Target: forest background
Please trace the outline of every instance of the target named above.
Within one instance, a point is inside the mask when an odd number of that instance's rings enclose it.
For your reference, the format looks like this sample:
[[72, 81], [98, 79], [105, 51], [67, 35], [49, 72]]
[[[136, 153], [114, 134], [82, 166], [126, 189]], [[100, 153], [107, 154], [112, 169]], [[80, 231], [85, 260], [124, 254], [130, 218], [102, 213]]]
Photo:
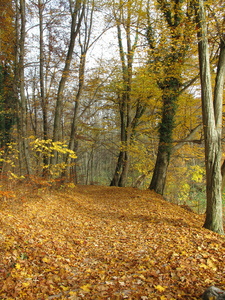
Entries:
[[[28, 178], [35, 184], [48, 185], [94, 184], [117, 186], [132, 186], [144, 189], [150, 188], [165, 196], [168, 201], [178, 204], [186, 204], [199, 213], [206, 212], [206, 186], [205, 162], [206, 136], [205, 125], [202, 120], [203, 78], [199, 75], [204, 73], [201, 68], [201, 44], [204, 39], [204, 29], [201, 24], [206, 24], [209, 55], [211, 81], [207, 85], [216, 90], [219, 80], [220, 69], [224, 70], [224, 2], [204, 1], [205, 20], [200, 20], [200, 10], [202, 2], [174, 0], [168, 1], [133, 0], [125, 1], [63, 0], [5, 1], [0, 4], [0, 52], [1, 56], [0, 69], [0, 114], [2, 195], [7, 195], [13, 181], [22, 181]], [[222, 164], [221, 155], [224, 149], [222, 123], [216, 124], [221, 132], [219, 136], [219, 163]], [[220, 99], [223, 99], [223, 85], [220, 81]], [[215, 107], [216, 92], [214, 92], [215, 117], [218, 113]], [[224, 105], [219, 110], [223, 118]]]

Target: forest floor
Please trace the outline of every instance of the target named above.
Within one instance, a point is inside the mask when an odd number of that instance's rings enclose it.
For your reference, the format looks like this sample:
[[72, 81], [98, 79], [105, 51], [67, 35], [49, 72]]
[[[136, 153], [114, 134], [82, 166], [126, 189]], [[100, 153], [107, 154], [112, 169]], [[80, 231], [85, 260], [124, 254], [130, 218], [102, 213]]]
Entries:
[[131, 188], [121, 188], [93, 186], [77, 186], [73, 188], [54, 190], [46, 188], [37, 189], [22, 186], [15, 189], [14, 195], [3, 197], [0, 203], [0, 299], [143, 299], [199, 299], [206, 288], [212, 285], [223, 288], [225, 284], [225, 254], [224, 250], [225, 241], [224, 237], [202, 228], [204, 216], [187, 211], [180, 207], [165, 201], [162, 197], [151, 191], [143, 191]]

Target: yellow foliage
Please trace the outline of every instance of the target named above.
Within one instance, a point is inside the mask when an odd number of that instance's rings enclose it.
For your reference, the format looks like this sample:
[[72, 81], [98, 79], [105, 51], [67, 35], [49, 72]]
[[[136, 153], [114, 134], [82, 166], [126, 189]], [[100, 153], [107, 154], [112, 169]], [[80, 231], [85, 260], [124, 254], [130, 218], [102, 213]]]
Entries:
[[68, 155], [70, 160], [71, 159], [76, 159], [77, 157], [74, 151], [67, 148], [68, 147], [66, 143], [64, 142], [59, 142], [61, 141], [54, 142], [50, 139], [46, 140], [42, 140], [38, 138], [31, 142], [32, 150], [36, 153], [36, 157], [39, 161], [39, 167], [42, 162], [42, 158], [44, 155], [48, 157], [50, 161], [50, 158], [54, 155], [54, 151], [58, 153], [59, 161], [59, 163], [53, 166], [49, 165], [43, 165], [43, 168], [48, 169], [51, 175], [59, 176], [61, 171], [65, 170], [67, 168], [68, 164], [65, 163], [63, 159], [64, 156]]
[[193, 174], [192, 175], [191, 179], [196, 182], [202, 182], [203, 178], [203, 177], [205, 174], [205, 168], [201, 167], [198, 165], [194, 166], [192, 166], [190, 172], [189, 170], [189, 174]]

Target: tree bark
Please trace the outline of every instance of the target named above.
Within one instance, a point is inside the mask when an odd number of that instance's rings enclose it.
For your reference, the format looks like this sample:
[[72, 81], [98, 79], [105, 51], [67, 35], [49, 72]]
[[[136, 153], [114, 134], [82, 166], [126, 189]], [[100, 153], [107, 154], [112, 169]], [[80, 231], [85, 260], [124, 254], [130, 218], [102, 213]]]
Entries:
[[225, 66], [225, 44], [223, 39], [221, 39], [219, 59], [217, 67], [217, 71], [216, 82], [214, 92], [214, 100], [213, 97], [210, 69], [210, 64], [209, 49], [207, 33], [207, 26], [206, 22], [204, 4], [203, 0], [198, 0], [196, 4], [196, 21], [199, 28], [198, 34], [198, 43], [199, 61], [201, 86], [202, 111], [205, 143], [205, 156], [206, 178], [206, 192], [207, 200], [206, 217], [204, 227], [218, 233], [223, 234], [223, 221], [222, 208], [221, 185], [221, 140], [222, 118], [222, 105], [224, 80]]
[[[164, 190], [166, 181], [167, 170], [169, 165], [172, 148], [172, 142], [173, 144], [172, 136], [174, 127], [174, 123], [176, 107], [176, 103], [178, 98], [179, 92], [179, 81], [175, 78], [168, 78], [162, 86], [163, 92], [163, 107], [162, 118], [159, 130], [159, 134], [160, 134], [158, 150], [156, 162], [150, 186], [150, 190], [155, 190], [156, 193], [163, 195]], [[176, 58], [171, 62], [176, 64]]]
[[115, 172], [110, 184], [110, 186], [118, 186], [120, 176], [120, 172], [122, 165], [124, 153], [123, 151], [120, 151], [117, 162]]
[[150, 186], [150, 189], [155, 191], [157, 193], [163, 195], [164, 187], [165, 189], [167, 171], [169, 163], [169, 153], [166, 151], [162, 149], [163, 150], [160, 150], [161, 146], [159, 144], [158, 155], [157, 153], [157, 158], [154, 170], [153, 175]]

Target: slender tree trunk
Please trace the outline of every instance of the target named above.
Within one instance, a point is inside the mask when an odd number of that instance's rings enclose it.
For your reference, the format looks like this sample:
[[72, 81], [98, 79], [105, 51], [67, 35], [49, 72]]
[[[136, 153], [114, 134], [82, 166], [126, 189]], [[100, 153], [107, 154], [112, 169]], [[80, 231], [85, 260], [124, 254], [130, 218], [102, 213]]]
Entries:
[[[121, 101], [120, 107], [121, 129], [121, 139], [122, 143], [118, 158], [116, 167], [114, 175], [112, 180], [110, 186], [118, 186], [122, 187], [125, 186], [128, 174], [129, 168], [129, 152], [125, 149], [128, 149], [130, 145], [131, 145], [136, 133], [136, 129], [139, 123], [140, 118], [141, 118], [145, 111], [146, 107], [146, 104], [142, 105], [140, 101], [138, 99], [137, 103], [135, 116], [133, 118], [131, 123], [131, 118], [129, 119], [127, 123], [125, 123], [126, 118], [125, 109], [125, 101]], [[129, 127], [129, 132], [127, 129], [128, 125]], [[122, 168], [122, 173], [121, 171]]]
[[[124, 187], [126, 184], [129, 168], [129, 150], [131, 142], [132, 121], [131, 112], [132, 108], [131, 103], [131, 99], [132, 71], [132, 67], [134, 55], [135, 50], [136, 50], [139, 32], [139, 27], [140, 15], [138, 14], [136, 22], [136, 26], [135, 39], [132, 45], [131, 38], [131, 29], [132, 7], [132, 1], [127, 1], [125, 8], [126, 12], [124, 15], [123, 6], [122, 4], [119, 8], [119, 12], [114, 10], [114, 17], [116, 21], [117, 25], [117, 34], [120, 57], [121, 63], [121, 67], [123, 79], [123, 89], [121, 98], [119, 102], [119, 108], [121, 123], [121, 147], [114, 175], [110, 185], [114, 185]], [[122, 41], [122, 37], [121, 26], [123, 26], [125, 30], [126, 34], [126, 52], [124, 49]], [[141, 10], [142, 6], [142, 1], [140, 1], [138, 10]], [[126, 19], [126, 22], [123, 20]]]
[[[47, 112], [47, 102], [45, 96], [44, 77], [44, 51], [43, 46], [44, 48], [43, 31], [43, 10], [44, 6], [42, 2], [42, 0], [38, 0], [39, 16], [39, 22], [40, 42], [40, 91], [42, 108], [43, 122], [43, 136], [45, 141], [47, 141], [48, 137], [48, 131]], [[48, 165], [48, 156], [44, 154], [43, 157], [43, 165], [44, 163], [43, 176], [47, 175], [46, 174], [46, 170], [48, 170], [44, 167]]]
[[18, 152], [19, 158], [19, 174], [21, 177], [22, 173], [23, 168], [24, 170], [23, 161], [23, 153], [21, 128], [20, 117], [20, 111], [19, 90], [19, 9], [18, 0], [15, 0], [15, 10], [16, 14], [15, 21], [15, 47], [14, 60], [15, 58], [14, 65], [14, 73], [13, 90], [14, 96], [16, 103], [16, 114], [17, 134]]
[[223, 93], [225, 66], [225, 44], [222, 38], [221, 39], [219, 59], [217, 67], [217, 71], [216, 82], [214, 90], [214, 100], [213, 97], [210, 69], [210, 64], [209, 49], [204, 4], [203, 0], [198, 0], [196, 6], [196, 18], [199, 29], [198, 34], [198, 43], [199, 61], [201, 85], [202, 110], [205, 144], [205, 155], [206, 177], [206, 188], [207, 200], [206, 217], [204, 227], [218, 233], [223, 233], [222, 197], [221, 196], [221, 143], [222, 121], [222, 113]]
[[[75, 45], [75, 41], [80, 29], [85, 9], [85, 0], [83, 1], [79, 1], [79, 0], [75, 2], [75, 7], [73, 11], [72, 10], [72, 1], [70, 1], [70, 3], [72, 19], [71, 27], [70, 42], [66, 59], [65, 64], [59, 85], [58, 90], [56, 104], [54, 123], [53, 134], [53, 142], [55, 142], [59, 140], [60, 130], [60, 123], [62, 112], [62, 105], [63, 93], [67, 79], [69, 75], [69, 71], [73, 53], [73, 50]], [[57, 153], [55, 152], [51, 160], [51, 164], [55, 166], [57, 159]]]
[[[84, 22], [84, 32], [79, 32], [80, 57], [79, 70], [79, 77], [78, 90], [75, 97], [75, 105], [74, 110], [73, 121], [71, 126], [71, 130], [68, 148], [70, 150], [74, 150], [75, 138], [77, 130], [78, 116], [80, 100], [84, 85], [85, 67], [86, 61], [86, 57], [89, 46], [91, 36], [93, 19], [94, 7], [94, 1], [92, 1], [92, 7], [87, 7], [83, 16]], [[68, 165], [70, 161], [69, 153], [68, 153], [65, 160], [65, 164]], [[67, 171], [69, 175], [69, 166], [67, 166]], [[63, 172], [62, 176], [65, 176], [65, 172]]]
[[25, 92], [24, 77], [24, 56], [25, 34], [25, 0], [20, 0], [21, 25], [20, 42], [19, 64], [19, 73], [20, 89], [21, 111], [21, 127], [23, 143], [24, 151], [24, 156], [26, 164], [27, 173], [28, 175], [32, 175], [33, 171], [32, 172], [31, 162], [28, 143], [27, 128], [27, 123], [26, 102]]
[[120, 120], [121, 124], [120, 125], [120, 133], [121, 147], [118, 158], [116, 166], [114, 175], [111, 181], [110, 186], [119, 186], [119, 183], [121, 174], [121, 170], [123, 166], [125, 158], [125, 149], [126, 134], [125, 111], [125, 95], [123, 94], [120, 100], [120, 98], [119, 97], [119, 102]]
[[[75, 97], [75, 103], [73, 119], [71, 127], [71, 130], [69, 142], [68, 149], [74, 151], [75, 139], [76, 134], [77, 130], [78, 114], [80, 101], [80, 97], [83, 89], [84, 83], [84, 74], [85, 68], [86, 52], [83, 56], [82, 54], [80, 59], [79, 78], [79, 84], [77, 93]], [[69, 154], [70, 153], [67, 153], [65, 158], [65, 162], [66, 168], [64, 171], [62, 173], [62, 177], [65, 177], [66, 175], [66, 170], [67, 168], [67, 173], [69, 174], [69, 170], [70, 168], [69, 164], [71, 160]], [[78, 145], [77, 143], [77, 147], [78, 149]]]

